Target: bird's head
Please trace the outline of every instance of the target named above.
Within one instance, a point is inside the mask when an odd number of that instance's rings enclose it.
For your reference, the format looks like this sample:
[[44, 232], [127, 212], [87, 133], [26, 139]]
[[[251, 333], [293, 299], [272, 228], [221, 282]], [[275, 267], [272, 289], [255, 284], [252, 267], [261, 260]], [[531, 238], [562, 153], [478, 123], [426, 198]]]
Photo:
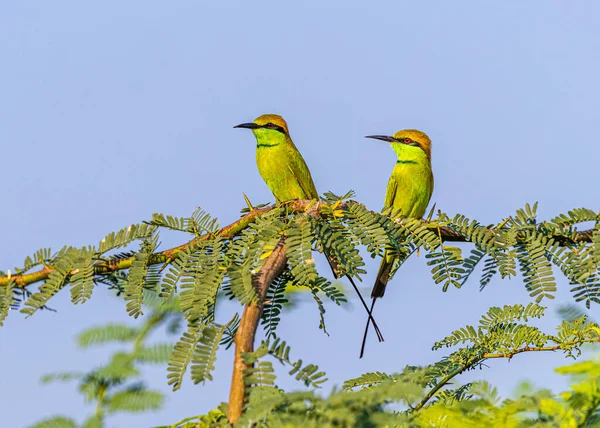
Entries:
[[286, 121], [281, 116], [273, 114], [265, 114], [258, 117], [251, 123], [243, 123], [233, 127], [236, 128], [242, 128], [251, 129], [259, 142], [263, 140], [266, 141], [281, 140], [288, 136], [288, 129]]
[[422, 150], [426, 155], [428, 160], [431, 160], [431, 141], [427, 135], [422, 131], [411, 129], [404, 130], [400, 130], [391, 136], [376, 135], [368, 136], [365, 138], [371, 138], [389, 142], [393, 148], [402, 145]]

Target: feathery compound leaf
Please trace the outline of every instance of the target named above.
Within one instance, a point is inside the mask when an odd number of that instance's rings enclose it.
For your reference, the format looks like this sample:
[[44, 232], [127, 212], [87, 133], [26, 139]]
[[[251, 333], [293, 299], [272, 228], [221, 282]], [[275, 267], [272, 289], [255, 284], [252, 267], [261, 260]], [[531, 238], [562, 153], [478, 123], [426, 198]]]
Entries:
[[181, 291], [180, 293], [181, 305], [185, 317], [188, 323], [194, 323], [205, 318], [212, 312], [215, 302], [217, 292], [223, 280], [225, 273], [225, 269], [222, 265], [222, 249], [224, 246], [224, 242], [220, 237], [204, 242], [204, 245], [192, 256], [188, 257], [185, 269], [185, 273], [181, 282]]
[[518, 259], [526, 287], [529, 292], [531, 297], [535, 297], [538, 303], [545, 298], [554, 299], [553, 293], [556, 292], [556, 284], [552, 272], [552, 267], [548, 258], [548, 248], [553, 245], [553, 241], [548, 239], [542, 235], [528, 234], [526, 242], [517, 246]]
[[357, 248], [355, 248], [350, 231], [339, 221], [323, 222], [311, 217], [310, 221], [312, 232], [316, 236], [318, 244], [322, 247], [325, 254], [330, 260], [335, 260], [336, 266], [336, 271], [360, 278], [358, 274], [367, 273], [362, 267], [364, 262]]
[[191, 254], [198, 249], [196, 247], [188, 246], [185, 250], [178, 253], [175, 259], [170, 264], [169, 271], [162, 277], [160, 297], [172, 298], [177, 290], [177, 285], [185, 273], [185, 267]]
[[189, 220], [189, 226], [194, 233], [198, 236], [207, 233], [212, 235], [218, 230], [219, 224], [217, 218], [214, 218], [211, 216], [198, 206], [197, 206], [191, 216]]
[[31, 295], [25, 302], [25, 307], [20, 311], [30, 317], [36, 311], [46, 305], [49, 299], [53, 297], [64, 285], [73, 267], [74, 262], [72, 256], [76, 254], [77, 250], [73, 248], [69, 248], [58, 255], [53, 264], [54, 270], [49, 275], [48, 279], [39, 287], [39, 291]]
[[361, 204], [353, 202], [348, 202], [347, 207], [350, 214], [346, 220], [350, 230], [358, 239], [361, 244], [367, 246], [367, 251], [373, 255], [381, 255], [383, 250], [389, 245], [389, 239], [386, 230], [379, 224], [386, 222], [379, 213], [374, 213]]
[[112, 413], [125, 411], [130, 412], [141, 412], [149, 410], [155, 410], [162, 407], [164, 400], [164, 396], [161, 392], [142, 389], [134, 386], [123, 391], [119, 391], [113, 394], [108, 400], [108, 411]]
[[511, 219], [514, 224], [518, 226], [524, 226], [535, 225], [536, 221], [538, 203], [536, 202], [532, 207], [528, 202], [524, 209], [518, 209], [515, 215]]
[[491, 307], [486, 314], [482, 316], [478, 328], [468, 325], [455, 331], [449, 336], [435, 343], [433, 347], [434, 350], [444, 347], [456, 346], [457, 344], [469, 342], [476, 346], [484, 346], [491, 352], [500, 350], [504, 351], [515, 349], [524, 344], [534, 344], [541, 347], [548, 339], [536, 328], [521, 324], [515, 324], [514, 320], [522, 320], [526, 321], [530, 318], [542, 318], [545, 308], [531, 302], [525, 307], [521, 305], [506, 305], [502, 308], [496, 307]]
[[574, 294], [575, 301], [579, 302], [584, 300], [588, 310], [591, 306], [591, 302], [600, 303], [600, 279], [597, 274], [592, 274], [584, 280], [584, 283], [576, 286], [571, 289]]
[[272, 356], [283, 364], [286, 364], [293, 367], [288, 374], [295, 375], [296, 380], [302, 381], [307, 387], [312, 387], [319, 388], [321, 384], [327, 381], [325, 372], [319, 371], [318, 366], [313, 364], [303, 365], [302, 360], [299, 360], [292, 362], [289, 357], [290, 349], [286, 342], [276, 338], [271, 345], [268, 341], [263, 343], [268, 349], [268, 354]]
[[174, 348], [173, 344], [165, 343], [155, 344], [150, 346], [146, 346], [142, 347], [135, 352], [135, 357], [137, 361], [154, 364], [168, 363], [170, 359], [172, 352]]
[[338, 306], [347, 301], [346, 297], [342, 290], [325, 278], [320, 277], [309, 287], [315, 292], [322, 292], [331, 300]]
[[167, 370], [168, 374], [167, 373], [168, 384], [173, 386], [173, 391], [178, 390], [181, 386], [185, 372], [193, 357], [195, 349], [202, 336], [202, 332], [203, 326], [196, 327], [190, 326], [175, 345], [173, 349]]
[[214, 324], [204, 329], [202, 337], [200, 341], [196, 346], [192, 360], [191, 375], [194, 384], [204, 383], [208, 380], [212, 382], [213, 378], [211, 373], [215, 368], [216, 354], [218, 350], [220, 342], [222, 338], [225, 327], [217, 324]]
[[342, 196], [339, 196], [330, 191], [325, 192], [320, 199], [324, 202], [330, 205], [355, 197], [356, 195], [355, 191], [351, 190]]
[[431, 230], [429, 225], [417, 219], [400, 218], [390, 224], [395, 226], [396, 229], [395, 234], [392, 228], [390, 232], [394, 233], [396, 241], [411, 243], [418, 247], [422, 247], [429, 251], [437, 249], [440, 243], [438, 234], [435, 231]]
[[485, 253], [477, 248], [471, 249], [471, 255], [465, 259], [464, 259], [463, 263], [463, 267], [465, 271], [462, 275], [460, 282], [460, 287], [464, 285], [479, 263], [483, 260], [486, 255]]
[[476, 220], [472, 220], [461, 214], [457, 214], [448, 224], [448, 227], [458, 233], [464, 236], [466, 240], [476, 244], [479, 249], [487, 253], [491, 253], [495, 247], [499, 236], [491, 230], [490, 226], [485, 227], [480, 225]]
[[157, 241], [157, 235], [152, 239], [147, 239], [143, 240], [140, 246], [140, 250], [135, 255], [127, 279], [127, 284], [125, 288], [124, 298], [127, 302], [126, 309], [129, 315], [135, 318], [143, 314], [142, 308], [144, 287], [147, 285], [148, 261], [153, 252], [156, 247]]
[[589, 221], [600, 221], [600, 215], [596, 212], [592, 210], [584, 208], [576, 208], [571, 210], [566, 214], [560, 214], [549, 221], [559, 228], [568, 228], [578, 223]]
[[77, 340], [78, 346], [85, 348], [96, 345], [112, 342], [119, 342], [124, 343], [133, 341], [139, 333], [139, 330], [124, 324], [109, 324], [104, 326], [88, 328], [77, 335]]
[[498, 269], [501, 275], [501, 278], [511, 278], [512, 276], [516, 276], [516, 258], [517, 254], [516, 250], [512, 249], [505, 252], [500, 251], [495, 253], [494, 257], [497, 263]]
[[199, 207], [197, 207], [190, 218], [182, 218], [165, 215], [160, 213], [156, 213], [152, 215], [152, 220], [144, 223], [151, 225], [194, 234], [198, 237], [204, 234], [214, 235], [218, 228], [218, 223], [217, 219], [212, 217]]
[[598, 263], [594, 254], [597, 243], [594, 241], [597, 236], [596, 230], [593, 234], [593, 244], [590, 246], [583, 244], [571, 247], [559, 247], [555, 244], [548, 250], [551, 255], [552, 262], [561, 269], [562, 273], [569, 279], [570, 283], [575, 286], [571, 290], [576, 301], [584, 301], [589, 309], [591, 302], [600, 303], [600, 279], [598, 276]]
[[34, 253], [33, 257], [27, 256], [24, 261], [22, 269], [15, 268], [15, 272], [20, 273], [18, 274], [24, 273], [34, 267], [41, 265], [47, 265], [52, 259], [52, 253], [50, 248], [43, 248], [38, 250]]
[[147, 224], [133, 224], [128, 227], [120, 230], [116, 233], [112, 232], [103, 239], [98, 246], [98, 253], [103, 254], [112, 250], [126, 246], [138, 239], [147, 239], [151, 238], [157, 227]]
[[234, 342], [235, 338], [240, 322], [240, 318], [238, 313], [235, 313], [234, 317], [225, 327], [220, 345], [225, 345], [225, 349], [229, 349]]
[[261, 323], [265, 331], [265, 335], [267, 340], [272, 337], [276, 337], [276, 330], [280, 320], [280, 316], [282, 308], [288, 301], [285, 294], [286, 286], [293, 279], [287, 272], [285, 272], [274, 280], [266, 294], [265, 303], [261, 318]]
[[4, 325], [4, 322], [9, 312], [14, 301], [14, 282], [11, 278], [5, 287], [0, 287], [0, 327]]
[[193, 234], [193, 229], [191, 227], [189, 218], [185, 218], [175, 217], [169, 215], [165, 215], [161, 213], [154, 213], [151, 220], [145, 223], [155, 226], [183, 232], [192, 232]]
[[326, 328], [325, 322], [324, 315], [326, 311], [325, 309], [322, 301], [317, 294], [317, 291], [314, 289], [312, 289], [311, 292], [319, 311], [320, 320], [319, 325], [319, 329], [322, 329], [324, 333], [328, 335]]
[[244, 369], [243, 373], [244, 377], [244, 384], [250, 389], [247, 398], [248, 404], [249, 406], [255, 403], [259, 403], [272, 397], [277, 393], [277, 389], [274, 387], [276, 378], [273, 367], [271, 362], [267, 361], [259, 361], [255, 366]]
[[343, 383], [342, 390], [347, 391], [353, 390], [353, 389], [358, 387], [363, 388], [370, 388], [380, 384], [385, 381], [394, 380], [397, 376], [393, 375], [391, 376], [385, 373], [377, 372], [367, 372], [356, 378], [348, 379]]
[[299, 221], [291, 224], [287, 231], [288, 236], [286, 240], [287, 250], [287, 256], [290, 264], [291, 270], [297, 284], [307, 286], [314, 282], [318, 277], [314, 259], [312, 255], [312, 247], [314, 239], [311, 228], [311, 224], [309, 220], [301, 217]]
[[491, 307], [485, 315], [483, 315], [479, 323], [482, 328], [491, 329], [500, 324], [517, 320], [522, 320], [526, 321], [530, 318], [541, 318], [544, 314], [546, 308], [534, 303], [529, 303], [526, 307], [520, 304], [514, 305], [506, 305], [502, 308], [496, 307]]
[[71, 299], [74, 304], [83, 303], [90, 299], [94, 288], [94, 263], [97, 257], [96, 249], [92, 247], [85, 248], [84, 246], [73, 260], [73, 274], [70, 279], [71, 289]]
[[33, 425], [29, 426], [29, 428], [77, 428], [78, 426], [76, 422], [72, 419], [67, 417], [61, 416], [55, 416], [38, 422]]
[[584, 317], [586, 314], [580, 307], [574, 304], [564, 304], [559, 307], [557, 311], [560, 317], [565, 320], [570, 322]]
[[430, 253], [426, 255], [428, 265], [433, 267], [431, 272], [433, 279], [436, 284], [443, 283], [443, 291], [446, 292], [450, 284], [457, 288], [461, 288], [461, 284], [459, 281], [465, 273], [465, 271], [461, 266], [463, 262], [461, 248], [450, 246], [445, 246], [439, 251]]
[[498, 273], [498, 263], [496, 259], [487, 257], [489, 258], [485, 259], [484, 266], [482, 270], [482, 274], [480, 280], [480, 292], [489, 284], [496, 273]]
[[286, 226], [279, 218], [281, 210], [273, 210], [258, 218], [255, 223], [246, 228], [231, 244], [225, 256], [228, 264], [227, 273], [227, 281], [223, 288], [226, 294], [237, 298], [243, 306], [251, 302], [257, 302], [258, 298], [254, 285], [254, 278], [260, 269], [279, 242]]

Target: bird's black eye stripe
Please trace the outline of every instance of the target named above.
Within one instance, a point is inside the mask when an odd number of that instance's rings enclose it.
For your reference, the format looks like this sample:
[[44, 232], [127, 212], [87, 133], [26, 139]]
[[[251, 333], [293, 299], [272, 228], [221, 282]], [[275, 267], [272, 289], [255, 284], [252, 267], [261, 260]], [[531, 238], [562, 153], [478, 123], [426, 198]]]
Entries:
[[421, 144], [418, 142], [407, 137], [399, 140], [396, 140], [406, 145], [408, 145], [416, 147], [421, 147]]
[[268, 129], [272, 129], [280, 132], [284, 134], [285, 134], [285, 131], [283, 127], [276, 125], [270, 122], [266, 124], [261, 127]]

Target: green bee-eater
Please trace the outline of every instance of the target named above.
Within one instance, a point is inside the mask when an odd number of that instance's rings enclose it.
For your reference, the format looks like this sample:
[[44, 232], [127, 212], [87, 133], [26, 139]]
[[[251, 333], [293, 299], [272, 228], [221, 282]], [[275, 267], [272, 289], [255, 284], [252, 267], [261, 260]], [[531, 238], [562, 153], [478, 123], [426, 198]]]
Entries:
[[[244, 123], [233, 127], [251, 129], [257, 140], [256, 159], [259, 172], [278, 202], [286, 201], [294, 199], [320, 199], [309, 170], [301, 154], [290, 137], [286, 121], [280, 115], [266, 114], [260, 116], [250, 123]], [[359, 296], [371, 320], [376, 325], [365, 302], [352, 279], [348, 277]], [[328, 259], [334, 275], [338, 279], [339, 273], [335, 261]], [[376, 326], [376, 331], [380, 341], [384, 339]]]
[[251, 123], [244, 123], [234, 127], [251, 129], [255, 136], [257, 141], [256, 160], [259, 172], [278, 202], [287, 201], [293, 199], [319, 199], [319, 197], [309, 170], [301, 154], [296, 147], [289, 135], [287, 124], [281, 116], [270, 114], [266, 114], [257, 118]]
[[[384, 205], [384, 209], [392, 208], [392, 212], [399, 212], [406, 217], [415, 218], [421, 218], [424, 214], [428, 205], [433, 191], [434, 181], [431, 165], [431, 142], [428, 136], [420, 130], [400, 130], [391, 137], [377, 135], [365, 137], [389, 142], [397, 157], [396, 163], [388, 183]], [[374, 307], [377, 298], [383, 297], [388, 282], [395, 258], [390, 252], [386, 250], [381, 263], [371, 295], [372, 299], [371, 313]], [[361, 358], [363, 355], [370, 321], [369, 317], [366, 327], [361, 348]]]

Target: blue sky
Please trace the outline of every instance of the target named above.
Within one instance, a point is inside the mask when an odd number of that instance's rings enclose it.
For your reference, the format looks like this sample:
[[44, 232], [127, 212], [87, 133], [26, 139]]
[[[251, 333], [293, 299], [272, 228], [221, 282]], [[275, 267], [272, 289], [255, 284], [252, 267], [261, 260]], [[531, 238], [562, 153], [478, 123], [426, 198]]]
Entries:
[[[308, 163], [319, 192], [356, 190], [358, 199], [373, 209], [380, 209], [395, 158], [390, 147], [362, 137], [416, 127], [427, 132], [433, 141], [433, 163], [436, 185], [432, 201], [449, 215], [459, 212], [488, 224], [500, 220], [528, 202], [539, 201], [543, 219], [578, 206], [599, 209], [595, 182], [599, 183], [597, 125], [600, 121], [600, 31], [597, 26], [600, 4], [592, 1], [418, 2], [304, 2], [302, 6], [278, 2], [131, 1], [94, 3], [57, 0], [53, 2], [4, 2], [0, 7], [0, 100], [1, 181], [4, 185], [4, 205], [0, 215], [0, 270], [11, 269], [39, 247], [96, 244], [107, 232], [149, 218], [154, 211], [186, 217], [198, 204], [226, 224], [237, 218], [244, 191], [255, 204], [273, 199], [257, 172], [254, 159], [255, 141], [251, 134], [231, 127], [265, 113], [279, 113], [287, 119], [291, 135]], [[328, 305], [329, 337], [318, 331], [318, 311], [309, 303], [286, 317], [279, 332], [291, 343], [294, 356], [321, 365], [331, 380], [324, 390], [369, 370], [396, 371], [407, 365], [434, 361], [444, 354], [431, 352], [431, 344], [465, 323], [475, 323], [489, 306], [529, 302], [521, 280], [495, 280], [480, 294], [476, 280], [445, 293], [431, 281], [423, 256], [411, 260], [394, 280], [375, 313], [387, 340], [381, 345], [371, 339], [365, 359], [357, 358], [365, 317], [356, 305], [350, 311]], [[65, 291], [51, 303], [60, 313], [41, 312], [26, 320], [15, 312], [0, 331], [0, 398], [5, 426], [22, 426], [58, 412], [81, 420], [90, 410], [76, 394], [74, 385], [37, 386], [41, 373], [85, 368], [103, 362], [109, 350], [77, 352], [72, 336], [83, 328], [109, 321], [129, 321], [123, 303], [98, 288], [89, 304], [73, 307]], [[170, 394], [164, 410], [156, 414], [112, 417], [110, 427], [163, 425], [208, 410], [227, 398], [231, 366], [231, 353], [220, 353], [214, 384], [194, 386], [188, 380], [179, 392]], [[536, 379], [537, 386], [563, 388], [565, 382], [551, 371], [566, 360], [558, 353], [491, 362], [487, 371], [466, 374], [461, 381], [486, 377], [507, 396], [521, 378]], [[168, 391], [164, 369], [147, 370], [149, 385]], [[557, 299], [549, 303], [551, 310], [570, 300], [569, 285], [560, 277]], [[282, 373], [278, 384], [288, 389], [301, 387]], [[369, 262], [365, 288], [371, 285], [377, 262]], [[163, 237], [164, 247], [180, 242], [178, 237]], [[550, 318], [539, 324], [551, 329], [558, 319]]]

